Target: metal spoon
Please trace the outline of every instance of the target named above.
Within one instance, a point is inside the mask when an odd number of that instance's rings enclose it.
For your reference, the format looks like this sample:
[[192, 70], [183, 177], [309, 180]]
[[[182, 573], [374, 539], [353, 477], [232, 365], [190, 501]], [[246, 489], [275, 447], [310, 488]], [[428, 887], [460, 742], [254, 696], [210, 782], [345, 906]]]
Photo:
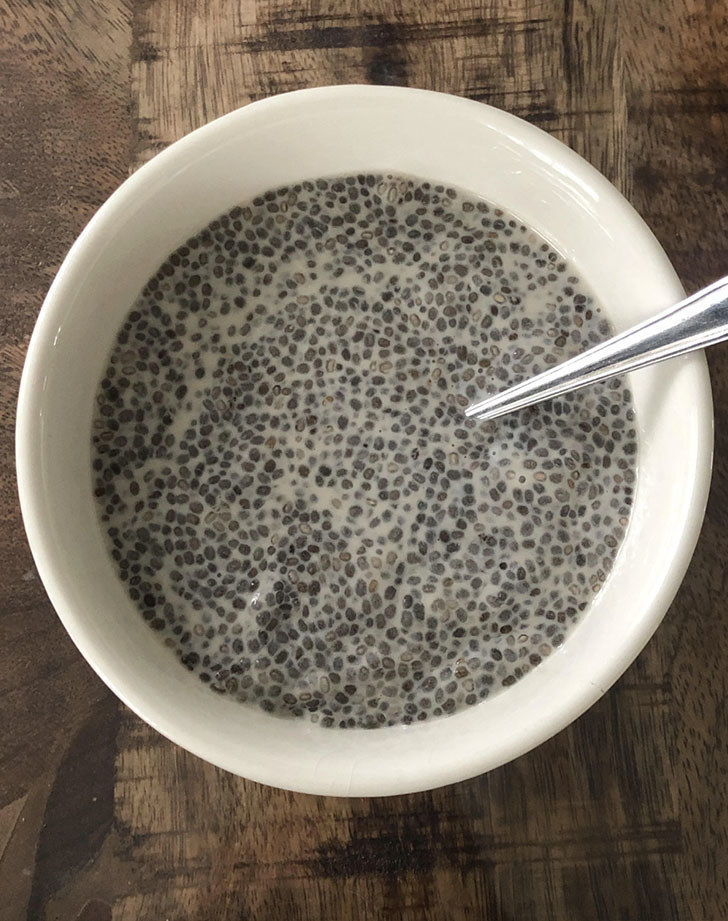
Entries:
[[663, 312], [568, 360], [519, 384], [467, 407], [464, 415], [482, 420], [491, 419], [606, 379], [612, 376], [619, 375], [720, 342], [728, 338], [728, 275]]

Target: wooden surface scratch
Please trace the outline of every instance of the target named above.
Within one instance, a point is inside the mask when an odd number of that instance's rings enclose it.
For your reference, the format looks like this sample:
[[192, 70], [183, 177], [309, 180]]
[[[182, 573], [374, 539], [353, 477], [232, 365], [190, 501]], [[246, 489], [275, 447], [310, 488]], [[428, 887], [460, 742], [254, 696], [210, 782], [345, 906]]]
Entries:
[[185, 133], [238, 106], [274, 93], [322, 84], [356, 82], [417, 86], [456, 93], [506, 108], [568, 143], [598, 167], [627, 195], [651, 226], [690, 290], [724, 273], [728, 190], [728, 6], [711, 0], [562, 0], [435, 0], [427, 5], [408, 0], [205, 0], [0, 0], [0, 421], [0, 725], [0, 918], [10, 921], [179, 921], [287, 921], [391, 918], [406, 921], [559, 919], [721, 921], [728, 918], [728, 609], [728, 345], [710, 351], [716, 410], [716, 467], [705, 527], [687, 578], [657, 635], [619, 683], [579, 721], [537, 750], [486, 776], [428, 793], [378, 800], [320, 799], [274, 790], [223, 773], [170, 744], [121, 706], [86, 666], [55, 618], [35, 572], [22, 530], [12, 467], [14, 408], [24, 351], [45, 291], [70, 244], [89, 217], [126, 175]]

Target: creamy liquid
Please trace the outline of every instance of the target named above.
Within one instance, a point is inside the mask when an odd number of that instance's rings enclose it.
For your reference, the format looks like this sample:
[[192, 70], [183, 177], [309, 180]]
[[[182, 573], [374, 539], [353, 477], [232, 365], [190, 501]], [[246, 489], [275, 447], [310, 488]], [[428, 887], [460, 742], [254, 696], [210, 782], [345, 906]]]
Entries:
[[503, 210], [449, 188], [398, 175], [324, 179], [274, 191], [223, 216], [175, 251], [150, 280], [121, 329], [99, 390], [93, 431], [94, 483], [101, 520], [118, 571], [141, 614], [188, 668], [221, 695], [328, 726], [373, 727], [429, 719], [470, 706], [518, 680], [562, 643], [610, 572], [628, 521], [636, 474], [636, 438], [630, 394], [618, 379], [486, 424], [464, 419], [468, 402], [558, 362], [611, 335], [610, 325], [573, 269], [536, 233]]

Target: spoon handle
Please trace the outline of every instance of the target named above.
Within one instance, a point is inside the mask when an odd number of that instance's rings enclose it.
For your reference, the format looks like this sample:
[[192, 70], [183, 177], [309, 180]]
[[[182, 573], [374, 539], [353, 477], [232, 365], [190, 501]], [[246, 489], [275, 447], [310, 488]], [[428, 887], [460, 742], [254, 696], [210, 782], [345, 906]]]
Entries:
[[467, 407], [465, 415], [485, 421], [558, 396], [567, 392], [720, 342], [728, 338], [728, 277], [724, 277], [661, 313], [578, 355], [519, 384]]

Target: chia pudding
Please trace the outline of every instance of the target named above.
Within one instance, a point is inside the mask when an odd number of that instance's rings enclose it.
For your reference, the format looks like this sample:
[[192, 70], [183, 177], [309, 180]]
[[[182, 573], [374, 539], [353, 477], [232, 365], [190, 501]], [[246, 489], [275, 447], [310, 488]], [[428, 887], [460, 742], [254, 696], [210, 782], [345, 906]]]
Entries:
[[585, 613], [610, 572], [628, 523], [636, 479], [637, 439], [630, 393], [618, 378], [485, 424], [463, 416], [468, 403], [574, 355], [613, 333], [609, 322], [572, 266], [539, 235], [505, 210], [452, 188], [397, 174], [321, 178], [268, 192], [218, 218], [171, 254], [145, 286], [120, 330], [98, 389], [92, 434], [93, 484], [102, 526], [115, 567], [141, 617], [188, 669], [220, 695], [327, 727], [381, 727], [433, 719], [473, 705], [514, 683], [556, 650]]

